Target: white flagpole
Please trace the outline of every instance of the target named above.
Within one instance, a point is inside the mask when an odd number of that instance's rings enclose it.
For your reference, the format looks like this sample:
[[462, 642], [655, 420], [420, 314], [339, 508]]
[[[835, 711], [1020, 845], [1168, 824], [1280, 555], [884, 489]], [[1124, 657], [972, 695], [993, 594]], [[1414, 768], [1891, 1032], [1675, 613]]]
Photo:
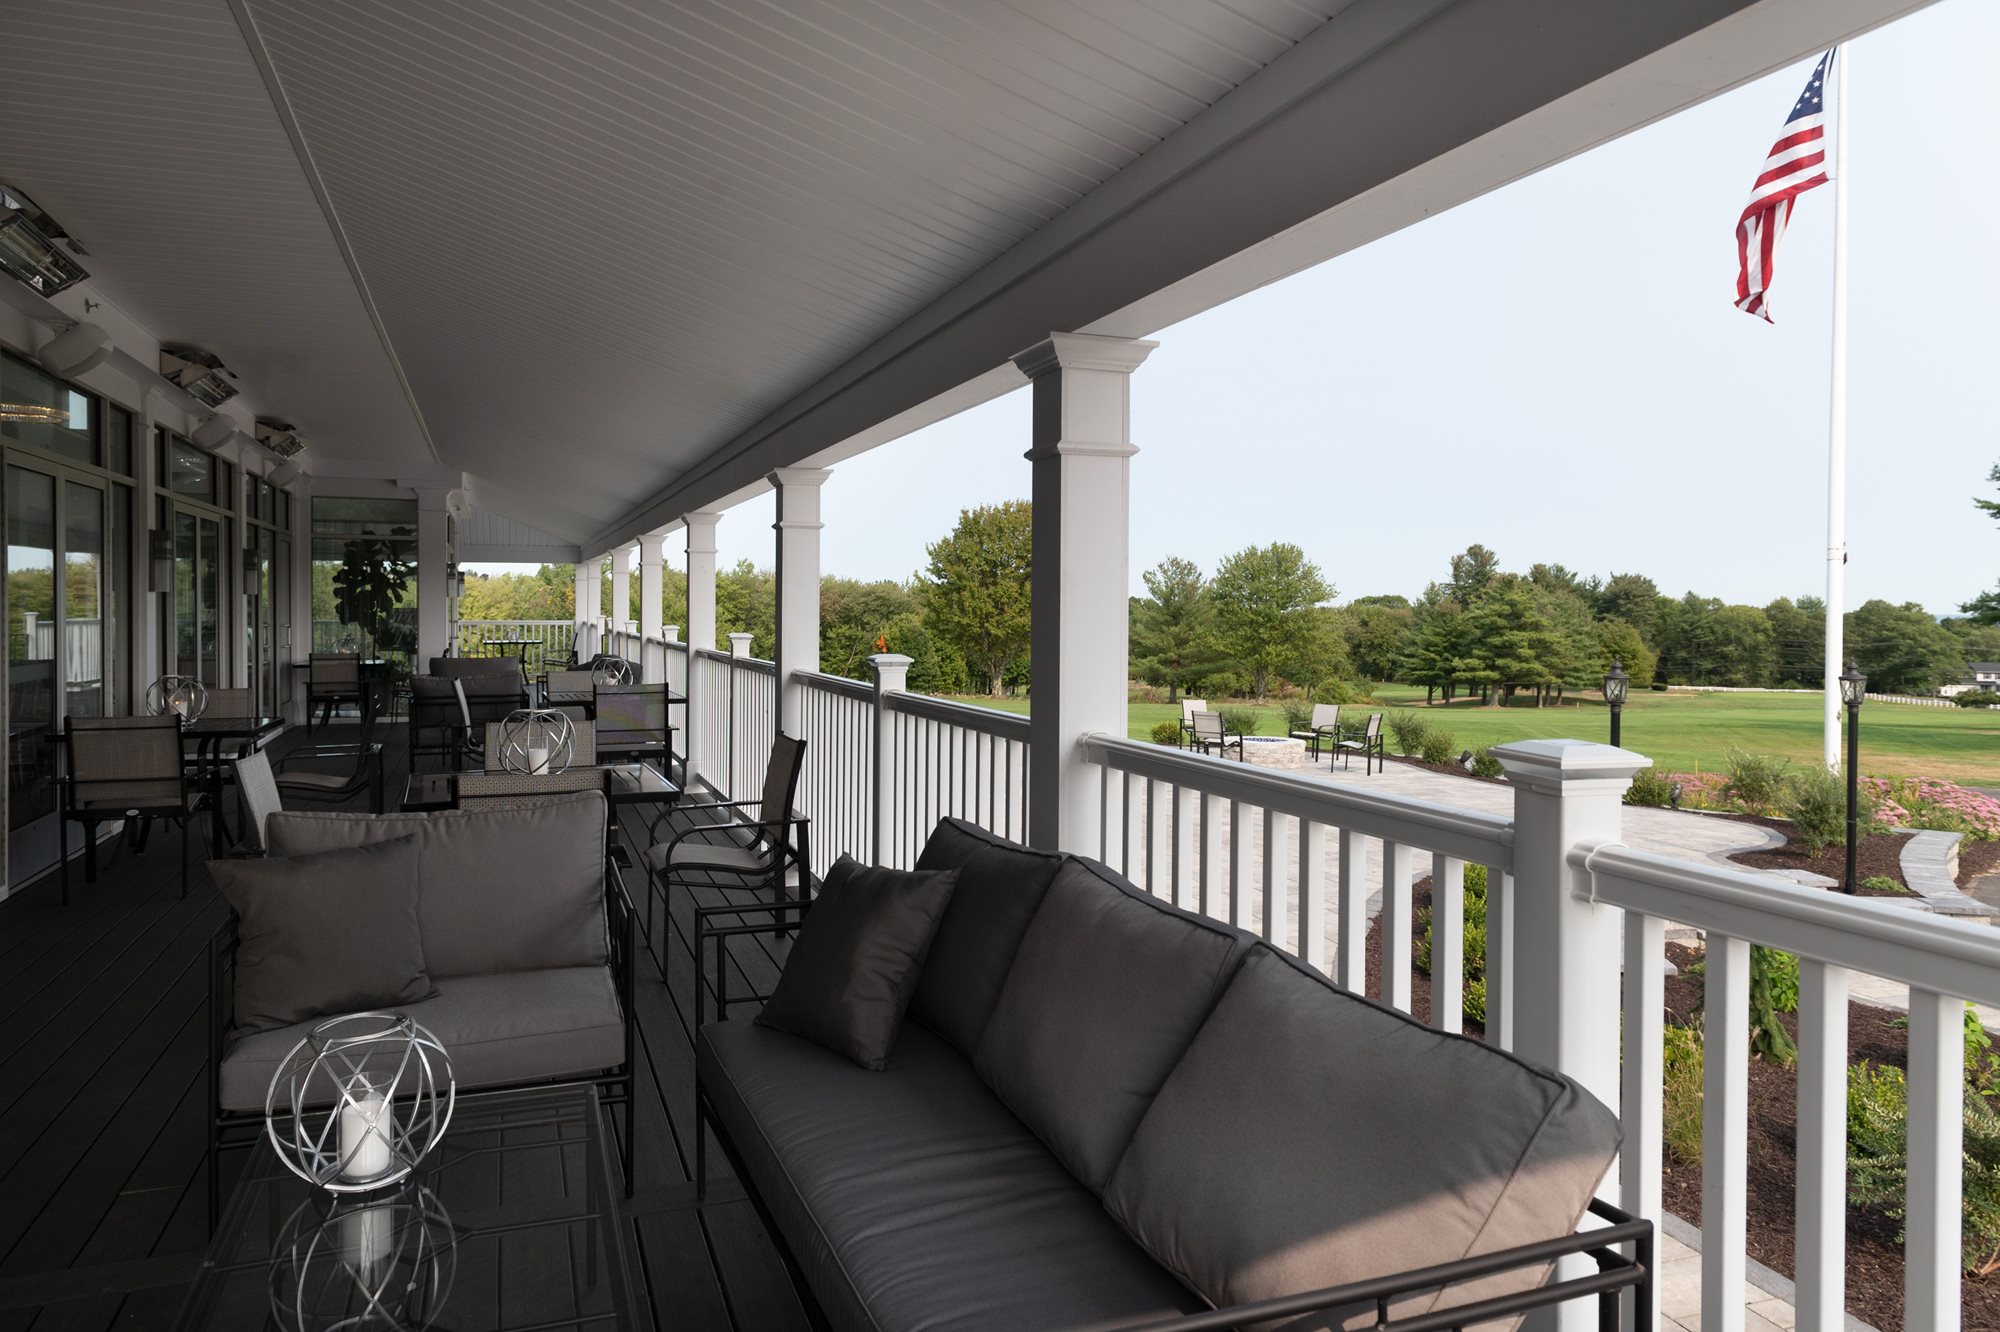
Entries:
[[1833, 166], [1834, 230], [1831, 338], [1832, 344], [1828, 458], [1823, 762], [1829, 769], [1840, 769], [1841, 703], [1838, 678], [1843, 672], [1844, 571], [1847, 556], [1845, 533], [1846, 478], [1847, 261], [1848, 199], [1848, 81], [1850, 73], [1851, 43], [1840, 47], [1829, 73], [1837, 86]]

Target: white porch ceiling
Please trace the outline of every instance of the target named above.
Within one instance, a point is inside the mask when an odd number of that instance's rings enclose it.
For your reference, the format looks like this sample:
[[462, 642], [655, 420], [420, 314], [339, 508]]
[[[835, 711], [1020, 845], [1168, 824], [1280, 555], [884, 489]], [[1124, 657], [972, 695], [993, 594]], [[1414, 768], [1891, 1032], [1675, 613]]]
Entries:
[[467, 474], [483, 506], [600, 550], [752, 484], [765, 470], [862, 439], [983, 375], [1055, 328], [1137, 335], [1689, 103], [1926, 0], [1687, 0], [1671, 6], [1604, 5], [1601, 0], [430, 0], [11, 0], [0, 7], [0, 170], [86, 239], [102, 290], [159, 333], [213, 349], [312, 440], [316, 470], [398, 477], [442, 467]]

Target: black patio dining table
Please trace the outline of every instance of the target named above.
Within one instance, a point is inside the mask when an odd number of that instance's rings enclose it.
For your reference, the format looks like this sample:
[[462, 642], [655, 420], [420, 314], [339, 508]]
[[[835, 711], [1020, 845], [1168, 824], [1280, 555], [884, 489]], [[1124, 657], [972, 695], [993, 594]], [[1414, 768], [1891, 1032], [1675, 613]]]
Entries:
[[222, 799], [225, 762], [261, 748], [282, 733], [288, 725], [283, 717], [268, 715], [234, 716], [204, 715], [182, 724], [183, 752], [189, 754], [196, 780], [208, 794], [211, 813], [211, 845], [215, 855], [224, 855], [231, 839], [223, 816]]
[[[606, 776], [605, 795], [612, 806], [652, 804], [664, 805], [678, 801], [682, 793], [681, 787], [652, 766], [640, 763], [602, 765]], [[448, 771], [411, 773], [407, 782], [402, 808], [403, 812], [431, 812], [454, 809], [457, 803], [457, 773]]]

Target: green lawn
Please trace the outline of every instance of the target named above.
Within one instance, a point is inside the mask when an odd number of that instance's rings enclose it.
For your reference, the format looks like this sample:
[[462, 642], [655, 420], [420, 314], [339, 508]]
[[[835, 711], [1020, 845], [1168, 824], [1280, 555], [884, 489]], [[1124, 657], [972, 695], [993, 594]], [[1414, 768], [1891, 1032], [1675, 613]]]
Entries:
[[[1729, 749], [1782, 756], [1798, 763], [1816, 763], [1821, 749], [1821, 714], [1818, 694], [1636, 693], [1623, 714], [1623, 745], [1649, 756], [1662, 768], [1677, 771], [1713, 771], [1725, 767]], [[2000, 786], [2000, 711], [1932, 708], [1874, 702], [1862, 707], [1862, 770], [1881, 776], [1926, 776], [1977, 785]], [[1538, 710], [1530, 706], [1484, 707], [1465, 702], [1425, 707], [1422, 688], [1386, 684], [1377, 693], [1386, 709], [1409, 708], [1452, 734], [1456, 748], [1475, 748], [1526, 738], [1608, 739], [1608, 718], [1603, 703], [1593, 696]], [[1134, 703], [1129, 708], [1128, 734], [1147, 740], [1155, 723], [1179, 717], [1179, 705]], [[1214, 706], [1248, 708], [1259, 716], [1258, 734], [1277, 735], [1285, 730], [1281, 709], [1215, 701]], [[966, 698], [959, 701], [1024, 713], [1030, 709], [1027, 699]], [[1363, 715], [1377, 708], [1359, 705], [1346, 711]]]

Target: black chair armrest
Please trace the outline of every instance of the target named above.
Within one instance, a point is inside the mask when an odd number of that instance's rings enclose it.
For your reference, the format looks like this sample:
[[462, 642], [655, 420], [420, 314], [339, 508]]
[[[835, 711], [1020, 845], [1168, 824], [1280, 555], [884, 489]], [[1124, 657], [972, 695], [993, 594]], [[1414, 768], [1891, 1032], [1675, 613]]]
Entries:
[[[1648, 1326], [1653, 1296], [1653, 1225], [1596, 1200], [1589, 1211], [1612, 1224], [1479, 1256], [1295, 1295], [1201, 1312], [1172, 1319], [1102, 1325], [1109, 1332], [1216, 1332], [1348, 1306], [1374, 1304], [1376, 1332], [1440, 1332], [1511, 1317], [1534, 1308], [1553, 1307], [1574, 1299], [1594, 1296], [1610, 1304], [1599, 1326], [1618, 1326], [1618, 1292], [1633, 1289], [1637, 1306], [1635, 1326]], [[1510, 1294], [1391, 1320], [1388, 1310], [1393, 1299], [1523, 1268], [1537, 1268], [1565, 1255], [1588, 1255], [1597, 1264], [1597, 1271]], [[1628, 1258], [1611, 1246], [1632, 1243], [1635, 1255]]]

